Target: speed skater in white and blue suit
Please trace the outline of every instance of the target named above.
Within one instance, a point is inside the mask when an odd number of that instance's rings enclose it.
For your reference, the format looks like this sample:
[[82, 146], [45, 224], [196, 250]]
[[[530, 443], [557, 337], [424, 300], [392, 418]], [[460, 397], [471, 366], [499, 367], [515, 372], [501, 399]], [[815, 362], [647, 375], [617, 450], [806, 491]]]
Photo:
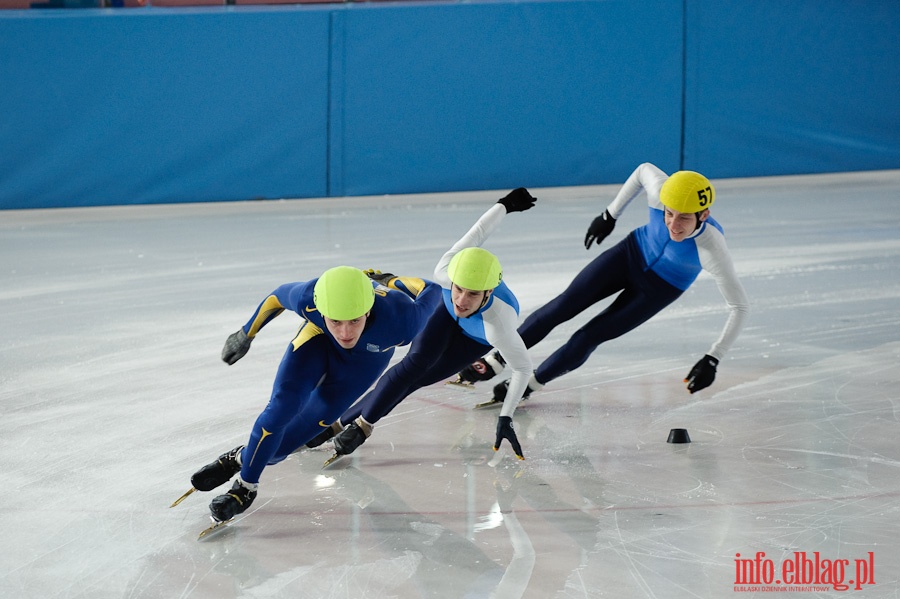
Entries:
[[[635, 169], [606, 210], [590, 224], [584, 242], [586, 249], [608, 237], [624, 210], [642, 191], [646, 194], [649, 207], [648, 223], [632, 231], [621, 241], [602, 253], [581, 270], [562, 293], [527, 317], [518, 330], [527, 347], [531, 348], [546, 337], [556, 326], [573, 318], [601, 300], [616, 295], [612, 303], [575, 332], [569, 340], [540, 364], [529, 381], [525, 398], [545, 384], [583, 365], [597, 347], [640, 326], [677, 299], [692, 285], [702, 270], [707, 271], [715, 281], [728, 309], [728, 317], [719, 336], [683, 379], [689, 393], [694, 393], [712, 385], [720, 361], [739, 335], [749, 311], [748, 298], [734, 268], [721, 225], [711, 215], [710, 209], [715, 200], [715, 190], [706, 177], [694, 171], [679, 171], [670, 176], [649, 162]], [[499, 349], [459, 372], [459, 380], [468, 383], [490, 379], [503, 371], [505, 354]], [[494, 387], [494, 401], [502, 400], [508, 387], [505, 381]]]
[[528, 210], [537, 202], [525, 188], [518, 188], [497, 202], [442, 257], [435, 268], [434, 279], [443, 285], [444, 308], [436, 310], [403, 359], [384, 374], [375, 387], [309, 444], [312, 448], [334, 436], [335, 451], [339, 456], [351, 453], [371, 435], [374, 425], [407, 397], [420, 388], [445, 379], [492, 347], [502, 348], [512, 372], [510, 391], [500, 410], [493, 449], [498, 451], [503, 439], [508, 441], [519, 459], [525, 458], [513, 427], [512, 416], [531, 376], [532, 365], [525, 346], [517, 331], [519, 302], [502, 279], [501, 267], [497, 257], [480, 247], [508, 213]]

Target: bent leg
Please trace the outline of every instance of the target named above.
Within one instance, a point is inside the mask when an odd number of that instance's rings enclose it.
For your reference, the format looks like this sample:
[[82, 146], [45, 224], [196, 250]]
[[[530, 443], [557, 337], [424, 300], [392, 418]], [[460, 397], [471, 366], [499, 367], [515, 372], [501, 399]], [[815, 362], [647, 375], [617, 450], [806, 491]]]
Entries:
[[627, 238], [599, 255], [582, 269], [562, 293], [527, 317], [517, 330], [529, 349], [546, 337], [556, 326], [571, 319], [592, 305], [622, 290], [627, 285], [628, 265]]
[[365, 391], [386, 368], [393, 352], [370, 352], [351, 355], [338, 352], [324, 335], [316, 335], [297, 346], [289, 346], [279, 366], [269, 403], [256, 420], [248, 442], [242, 454], [241, 478], [246, 482], [257, 483], [265, 466], [282, 460], [318, 432], [320, 420], [333, 421]]
[[345, 426], [361, 415], [368, 422], [373, 424], [392, 411], [401, 401], [420, 388], [450, 377], [460, 369], [490, 350], [490, 347], [466, 336], [446, 309], [438, 308], [418, 336], [414, 339], [407, 355], [380, 378], [375, 388], [341, 416], [341, 421]]
[[316, 388], [305, 403], [301, 411], [293, 421], [286, 431], [280, 447], [274, 458], [280, 460], [307, 443], [338, 418], [366, 391], [385, 370], [393, 353], [392, 351], [353, 356], [352, 360], [344, 360], [342, 356], [332, 362], [327, 375]]
[[[659, 279], [654, 291], [640, 290], [630, 286], [619, 295], [611, 305], [576, 332], [567, 342], [544, 361], [535, 372], [535, 378], [542, 383], [546, 383], [581, 366], [601, 343], [620, 336], [638, 327], [671, 303], [681, 295], [682, 291]], [[651, 272], [650, 277], [657, 278]]]

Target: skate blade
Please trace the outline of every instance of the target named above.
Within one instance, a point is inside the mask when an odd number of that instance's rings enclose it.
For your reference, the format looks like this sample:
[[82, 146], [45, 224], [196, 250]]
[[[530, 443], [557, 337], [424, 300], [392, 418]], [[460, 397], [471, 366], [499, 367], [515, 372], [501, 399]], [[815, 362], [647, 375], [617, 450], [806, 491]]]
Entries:
[[170, 508], [177, 506], [191, 494], [197, 490], [193, 487], [190, 489], [170, 505]]
[[326, 469], [332, 465], [336, 462], [342, 457], [345, 457], [341, 454], [336, 453], [332, 456], [323, 463], [322, 469]]
[[225, 528], [234, 520], [234, 518], [224, 521], [217, 521], [212, 518], [210, 519], [213, 520], [213, 524], [199, 533], [198, 541], [211, 536]]
[[461, 379], [455, 379], [457, 380], [447, 381], [445, 384], [449, 386], [453, 386], [465, 389], [471, 391], [475, 389], [475, 384], [470, 382], [459, 380]]
[[504, 401], [494, 400], [490, 400], [485, 402], [475, 404], [473, 409], [478, 410], [502, 405]]

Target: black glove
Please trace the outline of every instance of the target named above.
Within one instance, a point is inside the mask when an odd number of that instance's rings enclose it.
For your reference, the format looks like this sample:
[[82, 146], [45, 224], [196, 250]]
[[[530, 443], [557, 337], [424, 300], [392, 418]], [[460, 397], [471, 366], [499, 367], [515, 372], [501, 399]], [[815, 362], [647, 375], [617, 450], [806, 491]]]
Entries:
[[592, 243], [596, 242], [598, 246], [613, 230], [615, 226], [616, 219], [611, 216], [607, 209], [604, 213], [594, 219], [588, 229], [585, 238], [585, 248], [589, 249]]
[[244, 356], [249, 350], [252, 341], [242, 328], [228, 337], [223, 348], [221, 356], [222, 360], [228, 364], [232, 365]]
[[512, 418], [508, 416], [499, 416], [496, 431], [496, 439], [493, 447], [494, 451], [498, 451], [503, 439], [507, 439], [512, 447], [517, 457], [521, 460], [525, 459], [522, 452], [521, 446], [518, 440], [512, 424]]
[[532, 196], [527, 189], [521, 187], [512, 191], [497, 202], [503, 205], [508, 213], [528, 210], [534, 206], [537, 199]]
[[719, 360], [707, 354], [694, 365], [683, 382], [687, 383], [687, 388], [691, 394], [706, 388], [710, 386], [714, 381]]
[[380, 284], [387, 287], [391, 279], [397, 278], [393, 274], [389, 273], [382, 273], [380, 270], [368, 269], [363, 271], [370, 279], [375, 281]]
[[352, 423], [334, 437], [334, 448], [336, 453], [340, 455], [348, 455], [354, 452], [358, 447], [362, 445], [371, 434], [373, 429], [373, 425], [371, 425], [360, 417]]

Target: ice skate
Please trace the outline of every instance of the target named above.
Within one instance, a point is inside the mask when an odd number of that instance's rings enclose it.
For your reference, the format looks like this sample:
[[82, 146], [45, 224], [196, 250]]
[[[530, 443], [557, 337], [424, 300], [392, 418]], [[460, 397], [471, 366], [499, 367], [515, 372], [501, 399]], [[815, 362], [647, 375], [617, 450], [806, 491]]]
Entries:
[[257, 495], [257, 484], [246, 483], [239, 478], [237, 478], [228, 493], [215, 497], [209, 505], [212, 518], [217, 522], [221, 523], [229, 521], [236, 516], [248, 509]]
[[234, 475], [240, 471], [240, 454], [244, 446], [242, 445], [221, 455], [216, 461], [206, 465], [196, 472], [191, 478], [192, 487], [169, 506], [174, 508], [195, 491], [209, 491], [229, 481]]
[[203, 467], [194, 474], [191, 478], [191, 483], [196, 490], [203, 491], [209, 491], [229, 481], [233, 476], [239, 472], [241, 467], [240, 458], [240, 454], [244, 446], [241, 445], [223, 454], [215, 461]]
[[198, 541], [212, 536], [229, 525], [233, 519], [221, 522], [215, 520], [214, 518], [210, 517], [212, 524], [208, 527], [199, 533], [198, 537]]
[[[493, 397], [489, 400], [475, 405], [473, 409], [482, 409], [502, 405], [507, 395], [509, 384], [509, 379], [496, 385], [493, 389]], [[528, 400], [532, 392], [542, 389], [543, 385], [537, 381], [533, 373], [523, 394], [522, 401]]]
[[348, 454], [335, 453], [322, 464], [322, 469], [327, 469], [338, 461], [341, 458]]
[[322, 430], [321, 432], [308, 442], [305, 445], [306, 448], [314, 448], [318, 447], [334, 437], [337, 434], [343, 430], [343, 426], [339, 420]]
[[489, 380], [502, 372], [506, 364], [499, 352], [494, 352], [469, 365], [459, 372], [456, 379], [447, 383], [447, 384], [461, 387], [472, 390], [476, 382]]
[[474, 383], [466, 381], [461, 378], [460, 374], [456, 374], [456, 379], [452, 380], [446, 382], [446, 385], [459, 387], [465, 389], [472, 392], [475, 388]]

